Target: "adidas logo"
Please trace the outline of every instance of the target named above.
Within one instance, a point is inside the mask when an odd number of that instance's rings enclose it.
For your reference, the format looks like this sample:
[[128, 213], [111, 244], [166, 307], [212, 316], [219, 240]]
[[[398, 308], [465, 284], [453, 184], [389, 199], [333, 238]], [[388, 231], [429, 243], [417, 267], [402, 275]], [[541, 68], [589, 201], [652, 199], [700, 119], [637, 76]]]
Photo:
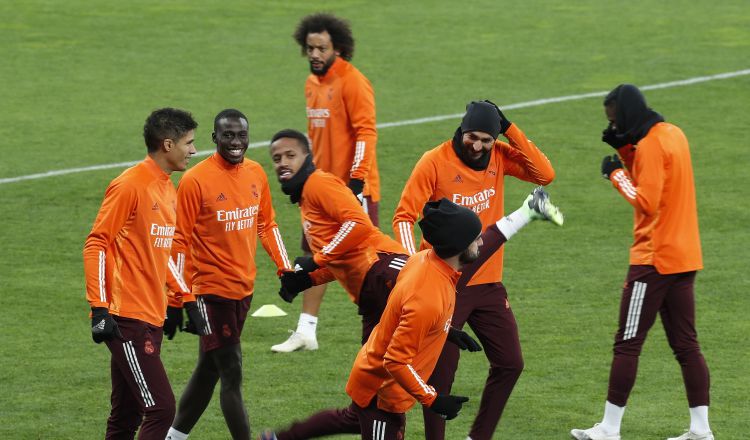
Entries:
[[216, 199], [217, 203], [219, 201], [226, 201], [227, 199], [223, 193], [223, 191]]
[[152, 210], [156, 210], [155, 211], [160, 209], [158, 203], [154, 203], [153, 207], [152, 205]]
[[103, 318], [99, 323], [94, 326], [93, 328], [99, 330], [99, 331], [103, 331], [105, 326], [105, 321]]
[[463, 181], [460, 175], [456, 175], [456, 176], [453, 180], [454, 183], [463, 183]]

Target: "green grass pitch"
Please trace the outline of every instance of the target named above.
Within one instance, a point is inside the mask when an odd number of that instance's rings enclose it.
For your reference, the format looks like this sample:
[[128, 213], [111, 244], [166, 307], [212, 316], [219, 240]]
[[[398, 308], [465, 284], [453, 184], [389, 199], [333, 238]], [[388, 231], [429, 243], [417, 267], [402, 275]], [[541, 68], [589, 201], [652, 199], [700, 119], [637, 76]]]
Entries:
[[[290, 36], [300, 16], [324, 8], [351, 20], [357, 43], [354, 62], [375, 85], [379, 123], [461, 113], [468, 100], [490, 98], [502, 106], [547, 98], [605, 91], [624, 81], [645, 85], [750, 69], [750, 10], [746, 0], [712, 2], [662, 1], [398, 1], [256, 2], [144, 1], [116, 2], [5, 0], [0, 7], [0, 179], [71, 168], [140, 160], [145, 154], [140, 132], [150, 110], [169, 105], [191, 110], [199, 122], [197, 146], [209, 151], [212, 117], [223, 108], [238, 107], [250, 117], [252, 142], [266, 140], [281, 127], [305, 128], [303, 85], [308, 66]], [[520, 329], [526, 365], [496, 432], [495, 438], [566, 439], [572, 427], [588, 427], [602, 416], [621, 285], [626, 271], [632, 224], [632, 210], [599, 175], [599, 160], [611, 150], [598, 140], [605, 123], [600, 97], [516, 108], [506, 112], [549, 157], [558, 174], [548, 190], [567, 216], [564, 228], [533, 224], [506, 244], [505, 280]], [[0, 258], [0, 439], [101, 439], [109, 409], [109, 353], [90, 341], [80, 252], [107, 183], [122, 171], [116, 168], [0, 184], [2, 236]], [[741, 439], [750, 437], [749, 279], [750, 207], [747, 194], [750, 75], [647, 91], [649, 104], [685, 130], [692, 147], [705, 266], [697, 280], [697, 327], [712, 376], [711, 424], [718, 439]], [[296, 324], [300, 304], [288, 305], [279, 300], [271, 263], [261, 249], [253, 310], [263, 304], [277, 304], [290, 314], [285, 318], [249, 319], [243, 339], [245, 383], [243, 389], [255, 433], [263, 427], [280, 427], [315, 410], [349, 403], [343, 389], [358, 344], [359, 326], [356, 310], [338, 285], [329, 289], [321, 314], [318, 351], [273, 356], [269, 346], [282, 341]], [[689, 420], [680, 372], [657, 322], [643, 350], [638, 377], [623, 423], [623, 439], [661, 439], [683, 432]], [[382, 227], [389, 233], [392, 213], [404, 182], [421, 153], [450, 137], [459, 120], [452, 118], [428, 123], [386, 127], [379, 130], [378, 158], [383, 178]], [[448, 439], [465, 438], [476, 410], [488, 366], [483, 354], [463, 354], [454, 392], [472, 397], [459, 418], [448, 423]], [[164, 342], [162, 356], [178, 398], [197, 359], [197, 340], [190, 334]], [[300, 230], [296, 207], [289, 204], [271, 175], [277, 217], [291, 257], [297, 254]], [[215, 396], [190, 438], [226, 439], [228, 434]], [[512, 209], [532, 187], [508, 178], [505, 204]], [[417, 409], [408, 415], [407, 439], [423, 438], [421, 415]], [[246, 154], [272, 173], [266, 149], [257, 147]]]

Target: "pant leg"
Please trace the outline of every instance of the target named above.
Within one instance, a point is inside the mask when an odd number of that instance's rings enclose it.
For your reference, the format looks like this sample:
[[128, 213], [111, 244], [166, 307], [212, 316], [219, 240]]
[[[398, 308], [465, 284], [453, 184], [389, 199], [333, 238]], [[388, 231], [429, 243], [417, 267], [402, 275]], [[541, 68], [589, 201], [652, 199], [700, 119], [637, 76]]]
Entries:
[[105, 436], [106, 440], [131, 440], [135, 438], [135, 434], [143, 419], [143, 409], [141, 403], [133, 392], [126, 379], [115, 360], [113, 355], [111, 361], [111, 380], [112, 384], [111, 401], [111, 411], [107, 423], [107, 428]]
[[517, 324], [504, 287], [501, 282], [472, 287], [477, 291], [474, 295], [475, 307], [468, 319], [469, 324], [481, 343], [490, 365], [487, 379], [482, 394], [479, 409], [471, 428], [469, 435], [473, 440], [482, 440], [491, 438], [498, 424], [505, 406], [523, 370], [524, 365]]
[[[446, 341], [432, 374], [427, 383], [434, 387], [438, 394], [445, 394], [450, 393], [460, 357], [458, 346]], [[471, 288], [464, 288], [456, 297], [456, 302], [451, 323], [452, 327], [462, 329], [473, 309], [475, 303], [474, 298], [475, 290]], [[441, 440], [445, 438], [445, 420], [428, 408], [422, 407], [425, 430], [425, 439], [430, 440]]]
[[352, 403], [353, 410], [357, 413], [361, 430], [362, 440], [403, 440], [405, 434], [406, 418], [404, 413], [392, 413], [382, 410], [377, 407], [377, 398], [375, 398], [367, 408], [362, 408]]
[[358, 416], [355, 410], [352, 408], [357, 406], [353, 403], [349, 407], [337, 409], [331, 409], [318, 412], [304, 420], [295, 422], [286, 430], [277, 432], [277, 436], [278, 440], [299, 440], [315, 438], [338, 434], [360, 434], [360, 425]]
[[674, 283], [667, 293], [660, 312], [663, 324], [668, 340], [676, 359], [680, 365], [686, 390], [689, 407], [708, 406], [710, 402], [709, 394], [710, 384], [709, 370], [701, 351], [695, 326], [694, 283], [696, 272], [670, 275], [676, 279]]
[[121, 318], [116, 318], [118, 325], [123, 336], [123, 340], [115, 339], [107, 343], [113, 357], [113, 361], [138, 404], [139, 410], [144, 416], [138, 436], [139, 440], [163, 440], [170, 426], [175, 414], [175, 399], [167, 376], [160, 358], [160, 348], [163, 335], [162, 329], [145, 323], [141, 321]]
[[653, 266], [635, 265], [630, 267], [623, 290], [621, 299], [617, 332], [615, 336], [613, 360], [610, 371], [607, 400], [612, 403], [619, 406], [625, 406], [630, 393], [635, 383], [639, 357], [649, 331], [654, 323], [658, 312], [662, 305], [665, 295], [669, 288], [670, 279], [657, 273]]

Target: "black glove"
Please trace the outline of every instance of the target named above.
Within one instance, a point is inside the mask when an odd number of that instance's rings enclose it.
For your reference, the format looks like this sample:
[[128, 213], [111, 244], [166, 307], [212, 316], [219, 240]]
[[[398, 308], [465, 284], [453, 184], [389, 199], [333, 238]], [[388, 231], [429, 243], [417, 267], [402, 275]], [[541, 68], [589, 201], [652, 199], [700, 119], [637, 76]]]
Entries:
[[603, 158], [601, 166], [601, 172], [604, 179], [610, 180], [610, 175], [615, 171], [624, 167], [618, 156], [614, 155], [610, 156], [608, 155]]
[[312, 256], [303, 256], [297, 257], [294, 261], [295, 267], [298, 266], [303, 271], [307, 273], [313, 272], [320, 267], [315, 262]]
[[441, 394], [437, 396], [429, 408], [434, 412], [438, 414], [443, 418], [447, 420], [451, 420], [458, 416], [463, 404], [470, 399], [467, 397]]
[[180, 330], [201, 336], [205, 336], [208, 335], [208, 325], [199, 310], [196, 301], [192, 301], [183, 303], [183, 306], [188, 316], [187, 324]]
[[496, 104], [488, 100], [483, 101], [494, 106], [496, 109], [500, 117], [501, 133], [503, 134], [510, 128], [511, 124], [511, 122], [507, 119], [503, 113]]
[[108, 309], [104, 307], [94, 307], [92, 310], [92, 317], [91, 326], [92, 338], [96, 344], [113, 339], [115, 337], [123, 339], [122, 335], [116, 322], [108, 312]]
[[602, 141], [606, 143], [617, 150], [618, 149], [630, 143], [625, 135], [618, 135], [611, 122], [606, 129], [602, 133]]
[[364, 186], [364, 181], [360, 179], [350, 179], [348, 185], [347, 185], [350, 190], [354, 193], [354, 195], [359, 197], [362, 194]]
[[308, 289], [313, 286], [313, 281], [307, 272], [298, 271], [300, 272], [284, 272], [280, 278], [281, 287], [278, 293], [283, 300], [289, 303], [298, 295], [298, 293]]
[[163, 328], [164, 335], [166, 335], [168, 340], [172, 340], [174, 337], [178, 329], [182, 330], [183, 320], [183, 315], [182, 308], [170, 306], [168, 306], [167, 311], [166, 318], [164, 323]]
[[482, 349], [481, 345], [467, 333], [461, 330], [451, 327], [449, 330], [447, 340], [452, 343], [458, 346], [459, 350], [469, 350], [470, 352], [474, 352], [481, 351]]

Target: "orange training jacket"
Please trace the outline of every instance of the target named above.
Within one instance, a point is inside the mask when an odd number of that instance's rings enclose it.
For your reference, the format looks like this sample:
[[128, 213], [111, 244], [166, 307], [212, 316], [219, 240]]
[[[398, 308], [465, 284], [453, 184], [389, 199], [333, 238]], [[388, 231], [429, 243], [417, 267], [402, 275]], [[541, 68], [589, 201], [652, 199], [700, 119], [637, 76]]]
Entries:
[[634, 208], [634, 241], [630, 251], [630, 265], [653, 265], [661, 275], [700, 270], [703, 266], [697, 214], [694, 179], [688, 142], [683, 132], [677, 126], [664, 122], [652, 126], [648, 133], [635, 147], [628, 145], [618, 150], [627, 168], [615, 171], [610, 176], [613, 185]]
[[388, 300], [380, 321], [356, 357], [346, 387], [346, 392], [359, 407], [367, 407], [372, 398], [377, 394], [379, 408], [392, 413], [406, 413], [417, 401], [429, 407], [437, 396], [434, 388], [426, 383], [433, 371], [447, 338], [455, 305], [455, 287], [460, 274], [442, 260], [431, 250], [424, 250], [410, 257], [400, 274]]
[[352, 179], [365, 180], [364, 195], [371, 197], [373, 201], [380, 201], [380, 185], [376, 154], [377, 139], [375, 101], [373, 89], [368, 79], [351, 64], [338, 56], [323, 78], [310, 73], [305, 84], [306, 110], [308, 121], [308, 134], [312, 142], [313, 159], [317, 168], [331, 173], [347, 183]]
[[217, 152], [185, 173], [179, 184], [177, 192], [178, 203], [176, 232], [171, 257], [184, 278], [187, 289], [170, 286], [175, 292], [180, 291], [183, 295], [183, 301], [194, 301], [193, 294], [214, 294], [225, 298], [239, 300], [252, 294], [256, 272], [255, 256], [258, 235], [264, 248], [276, 265], [280, 274], [283, 269], [292, 270], [275, 218], [267, 176], [259, 164], [246, 158], [241, 163], [234, 165], [223, 159]]
[[316, 286], [337, 279], [348, 293], [353, 302], [358, 303], [360, 290], [365, 277], [370, 268], [378, 259], [377, 253], [406, 253], [402, 246], [374, 226], [354, 195], [338, 177], [317, 169], [308, 178], [304, 185], [299, 203], [304, 234], [313, 253], [314, 260], [321, 268], [310, 274]]
[[91, 307], [107, 307], [112, 315], [140, 320], [156, 326], [163, 326], [167, 304], [166, 288], [169, 256], [175, 229], [176, 203], [176, 192], [170, 178], [149, 156], [144, 161], [126, 170], [111, 182], [106, 190], [102, 204], [84, 246], [83, 254], [87, 299]]
[[[454, 151], [451, 139], [425, 153], [415, 166], [404, 188], [393, 218], [394, 235], [412, 255], [416, 250], [413, 229], [426, 202], [438, 200], [444, 197], [477, 213], [485, 230], [504, 216], [504, 176], [509, 175], [540, 185], [547, 185], [554, 179], [555, 173], [548, 159], [524, 134], [516, 125], [512, 124], [505, 134], [510, 143], [496, 141], [486, 170], [477, 171], [466, 166]], [[502, 281], [503, 248], [499, 248], [477, 271], [467, 285], [474, 285]], [[429, 248], [429, 244], [423, 240], [420, 249]]]

